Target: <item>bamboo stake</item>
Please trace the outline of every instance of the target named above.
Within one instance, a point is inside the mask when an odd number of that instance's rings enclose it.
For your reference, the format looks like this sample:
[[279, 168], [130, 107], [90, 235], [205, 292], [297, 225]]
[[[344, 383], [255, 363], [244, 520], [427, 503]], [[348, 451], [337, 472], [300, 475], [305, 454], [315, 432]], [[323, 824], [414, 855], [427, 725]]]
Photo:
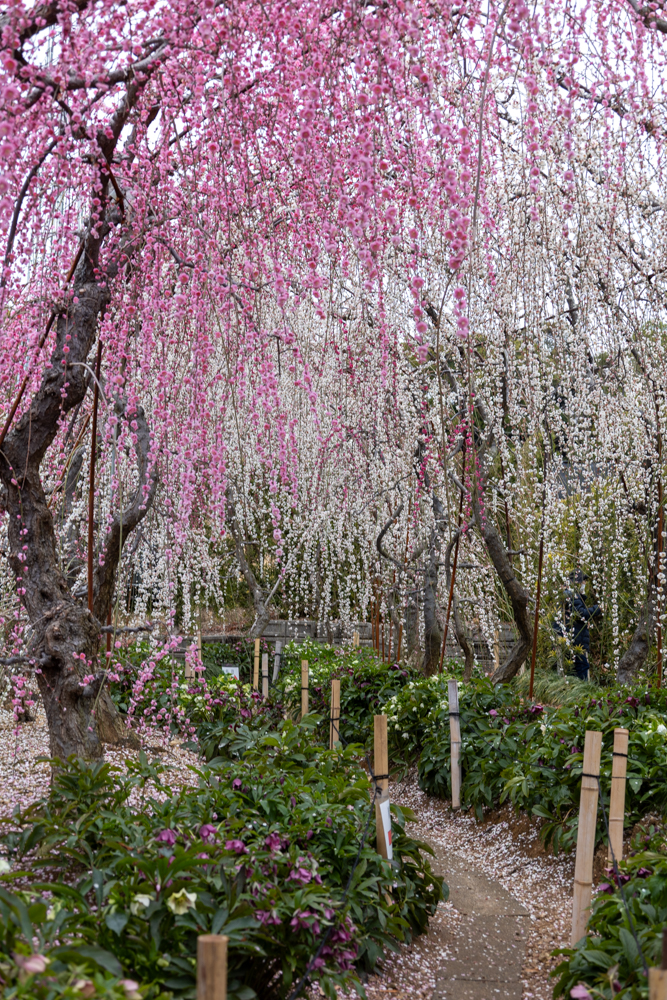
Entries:
[[662, 947], [662, 957], [661, 968], [649, 968], [649, 1000], [667, 1000], [667, 929], [663, 930]]
[[334, 749], [335, 744], [340, 742], [340, 679], [332, 679], [331, 684], [330, 724], [330, 749]]
[[[439, 665], [439, 673], [442, 673], [445, 654], [451, 609], [452, 604], [456, 574], [460, 539], [461, 535], [459, 534], [456, 540], [449, 592], [446, 619]], [[461, 527], [463, 507], [463, 499], [464, 495], [461, 491], [457, 525], [457, 531]], [[463, 453], [463, 477], [462, 481], [465, 482], [465, 447]]]
[[614, 738], [611, 789], [609, 812], [609, 842], [608, 859], [612, 862], [612, 851], [617, 862], [623, 858], [623, 838], [628, 742], [629, 730], [617, 727], [614, 731]]
[[384, 792], [388, 792], [388, 749], [387, 726], [387, 715], [374, 715], [374, 770], [376, 785]]
[[494, 664], [494, 670], [497, 671], [499, 667], [500, 663], [500, 654], [499, 631], [495, 629], [494, 636], [493, 652]]
[[591, 902], [595, 840], [598, 800], [598, 780], [600, 764], [602, 733], [597, 731], [586, 731], [585, 738], [583, 769], [580, 798], [580, 808], [575, 867], [571, 941], [572, 948], [586, 933], [589, 907]]
[[259, 674], [260, 652], [260, 640], [258, 637], [255, 641], [254, 650], [254, 659], [253, 682], [253, 690], [258, 690], [259, 684]]
[[401, 650], [402, 636], [403, 626], [401, 621], [399, 627], [397, 645], [397, 655], [396, 659], [397, 663], [400, 663], [401, 655]]
[[353, 648], [359, 648], [360, 644], [360, 638], [359, 633], [360, 632], [356, 631], [353, 634]]
[[301, 712], [302, 718], [308, 714], [309, 706], [309, 668], [307, 660], [302, 660], [301, 669]]
[[391, 855], [391, 831], [388, 807], [388, 758], [387, 715], [374, 715], [374, 770], [376, 786], [382, 790], [376, 799], [375, 809], [376, 813], [376, 842], [377, 850], [381, 857], [388, 859]]
[[268, 653], [264, 653], [262, 656], [262, 696], [264, 699], [268, 698], [269, 690], [269, 678], [268, 657]]
[[197, 940], [197, 1000], [227, 1000], [227, 961], [228, 937], [219, 935], [200, 935]]
[[461, 805], [460, 797], [462, 780], [460, 756], [461, 737], [460, 728], [458, 689], [458, 681], [452, 677], [448, 682], [449, 714], [451, 749], [451, 769], [452, 809], [459, 809]]

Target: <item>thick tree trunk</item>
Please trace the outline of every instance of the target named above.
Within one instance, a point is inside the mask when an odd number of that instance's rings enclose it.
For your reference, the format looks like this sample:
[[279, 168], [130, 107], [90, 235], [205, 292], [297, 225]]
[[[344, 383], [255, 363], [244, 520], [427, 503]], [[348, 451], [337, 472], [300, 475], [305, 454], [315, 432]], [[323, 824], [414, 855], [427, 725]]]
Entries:
[[[40, 387], [25, 412], [5, 438], [0, 459], [0, 475], [5, 489], [1, 500], [8, 514], [9, 562], [16, 578], [17, 590], [33, 629], [29, 653], [36, 662], [36, 677], [48, 720], [51, 754], [62, 759], [72, 755], [88, 758], [102, 757], [104, 743], [139, 743], [125, 728], [105, 687], [106, 675], [99, 662], [100, 622], [72, 593], [58, 563], [54, 526], [39, 474], [40, 463], [57, 432], [62, 415], [80, 404], [87, 391], [85, 364], [94, 345], [98, 318], [108, 300], [108, 289], [100, 285], [92, 274], [97, 260], [84, 254], [75, 275], [73, 301], [66, 313], [58, 317], [51, 366], [45, 370]], [[114, 578], [123, 543], [116, 544], [112, 529], [104, 551], [104, 569], [98, 571], [96, 594]], [[132, 509], [141, 508], [137, 521], [145, 515], [154, 495], [156, 477], [152, 475], [147, 497], [142, 490], [149, 484], [142, 475]], [[69, 336], [69, 353], [62, 351]], [[126, 520], [126, 536], [131, 527]]]
[[632, 684], [636, 679], [648, 655], [651, 639], [655, 626], [655, 619], [653, 601], [649, 600], [643, 607], [637, 626], [634, 632], [629, 646], [619, 661], [617, 669], [617, 682], [624, 684]]

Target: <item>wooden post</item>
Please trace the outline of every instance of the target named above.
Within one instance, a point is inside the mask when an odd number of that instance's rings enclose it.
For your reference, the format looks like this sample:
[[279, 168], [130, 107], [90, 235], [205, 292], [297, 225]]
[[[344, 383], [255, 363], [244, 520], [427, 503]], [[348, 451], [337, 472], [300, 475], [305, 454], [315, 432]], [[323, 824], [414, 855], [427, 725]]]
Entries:
[[614, 731], [614, 740], [611, 787], [609, 811], [609, 842], [608, 859], [612, 862], [612, 852], [616, 861], [620, 861], [623, 856], [623, 839], [628, 741], [629, 730], [617, 727]]
[[397, 645], [397, 655], [396, 657], [397, 663], [400, 663], [401, 655], [401, 650], [402, 634], [403, 626], [401, 621], [399, 627]]
[[268, 653], [264, 653], [262, 656], [262, 695], [264, 699], [268, 698], [269, 690], [269, 678], [268, 657]]
[[662, 957], [661, 968], [649, 968], [649, 1000], [667, 1000], [667, 929], [663, 930], [662, 947]]
[[588, 919], [592, 892], [593, 864], [598, 801], [598, 780], [600, 764], [602, 733], [597, 731], [586, 731], [585, 738], [582, 781], [581, 786], [579, 819], [575, 866], [571, 941], [572, 948], [585, 935]]
[[391, 828], [389, 808], [388, 779], [388, 758], [387, 715], [374, 715], [374, 760], [373, 764], [376, 786], [382, 790], [376, 799], [376, 844], [378, 853], [385, 859], [391, 859], [392, 855], [391, 844]]
[[273, 677], [274, 684], [278, 678], [279, 673], [281, 664], [282, 650], [282, 641], [276, 641], [275, 648], [274, 660]]
[[460, 751], [461, 741], [458, 692], [458, 681], [452, 677], [448, 682], [449, 716], [451, 751], [451, 775], [452, 797], [452, 809], [458, 809], [462, 806], [460, 798], [462, 778], [461, 773]]
[[340, 742], [340, 679], [332, 679], [331, 684], [330, 721], [330, 749], [334, 748], [335, 744]]
[[353, 634], [353, 648], [357, 648], [358, 649], [360, 645], [360, 640], [359, 633], [360, 632], [356, 631]]
[[260, 638], [255, 639], [254, 652], [253, 686], [253, 690], [258, 690], [259, 684], [259, 674], [260, 652]]
[[197, 941], [197, 1000], [227, 1000], [227, 959], [228, 937], [219, 935], [200, 935]]
[[494, 663], [494, 671], [498, 671], [500, 664], [500, 650], [499, 631], [497, 628], [494, 633], [493, 655]]
[[301, 715], [302, 717], [308, 714], [309, 706], [309, 669], [307, 660], [302, 660], [301, 667]]

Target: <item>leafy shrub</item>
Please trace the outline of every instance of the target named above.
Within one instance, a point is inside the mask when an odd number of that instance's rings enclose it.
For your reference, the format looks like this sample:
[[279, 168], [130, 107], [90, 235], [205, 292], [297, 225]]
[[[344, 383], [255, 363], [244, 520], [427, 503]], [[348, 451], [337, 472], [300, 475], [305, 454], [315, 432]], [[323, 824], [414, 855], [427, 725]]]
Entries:
[[299, 645], [291, 643], [286, 646], [279, 680], [272, 691], [272, 697], [279, 698], [288, 712], [296, 719], [301, 711], [301, 661], [307, 658], [309, 665], [309, 711], [321, 715], [323, 721], [319, 732], [320, 738], [328, 740], [331, 680], [337, 678], [341, 680], [341, 715], [340, 734], [344, 743], [358, 743], [367, 745], [372, 738], [373, 726], [373, 715], [385, 711], [385, 703], [404, 687], [411, 677], [420, 676], [414, 670], [395, 664], [386, 664], [379, 661], [375, 652], [365, 647], [344, 650], [311, 641]]
[[[620, 890], [610, 872], [610, 882], [603, 885], [592, 907], [587, 936], [574, 947], [558, 950], [565, 958], [552, 974], [558, 978], [553, 996], [570, 996], [570, 990], [579, 984], [585, 985], [590, 996], [628, 1000], [647, 1000], [649, 993], [641, 959]], [[663, 927], [667, 924], [667, 845], [664, 832], [653, 836], [650, 841], [619, 865], [620, 877], [636, 935], [648, 967], [660, 964]]]
[[[234, 763], [219, 759], [198, 771], [198, 787], [174, 793], [165, 782], [165, 769], [142, 758], [123, 775], [108, 764], [88, 764], [72, 759], [57, 772], [51, 797], [14, 816], [3, 840], [11, 856], [53, 870], [53, 881], [47, 885], [55, 904], [77, 912], [76, 933], [86, 946], [94, 943], [114, 956], [126, 972], [143, 983], [148, 992], [167, 990], [182, 997], [194, 997], [196, 936], [203, 933], [224, 933], [230, 938], [230, 1000], [283, 997], [305, 969], [325, 928], [333, 929], [316, 975], [327, 997], [355, 980], [354, 966], [371, 969], [383, 951], [423, 930], [443, 893], [441, 880], [433, 875], [421, 852], [427, 848], [405, 834], [404, 823], [410, 814], [393, 806], [395, 861], [383, 861], [374, 849], [375, 825], [370, 813], [369, 780], [354, 758], [358, 748], [330, 751], [318, 747], [312, 736], [317, 717], [297, 726], [288, 721], [272, 736], [248, 732], [243, 760]], [[359, 850], [360, 863], [344, 896]]]
[[0, 886], [0, 982], [3, 988], [3, 996], [28, 1000], [79, 1000], [92, 997], [108, 1000], [141, 1000], [146, 991], [140, 991], [136, 982], [122, 978], [122, 968], [114, 955], [96, 945], [87, 943], [79, 938], [78, 930], [81, 914], [77, 906], [65, 906], [37, 892], [11, 892]]

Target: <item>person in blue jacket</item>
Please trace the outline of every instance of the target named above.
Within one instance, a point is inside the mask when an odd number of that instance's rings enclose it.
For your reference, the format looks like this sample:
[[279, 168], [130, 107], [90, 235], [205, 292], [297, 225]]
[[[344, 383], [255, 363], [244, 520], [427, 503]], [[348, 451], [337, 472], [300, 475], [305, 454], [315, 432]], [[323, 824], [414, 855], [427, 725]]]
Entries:
[[569, 574], [570, 587], [564, 587], [564, 622], [555, 622], [554, 627], [557, 634], [561, 636], [567, 635], [574, 651], [574, 670], [578, 678], [582, 680], [588, 680], [589, 672], [589, 666], [588, 655], [590, 651], [590, 641], [589, 622], [603, 613], [598, 603], [588, 607], [580, 591], [581, 586], [587, 578], [579, 568]]

